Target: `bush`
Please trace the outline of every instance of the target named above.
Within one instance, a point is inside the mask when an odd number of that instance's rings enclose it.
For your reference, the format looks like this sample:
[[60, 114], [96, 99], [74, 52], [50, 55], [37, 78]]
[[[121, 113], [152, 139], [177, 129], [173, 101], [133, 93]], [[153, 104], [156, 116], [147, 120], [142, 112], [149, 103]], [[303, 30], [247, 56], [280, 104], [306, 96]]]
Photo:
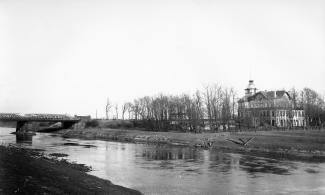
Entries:
[[99, 125], [99, 124], [98, 120], [94, 119], [90, 120], [85, 122], [85, 126], [86, 128], [91, 127], [98, 127]]
[[100, 120], [99, 122], [99, 126], [103, 128], [121, 129], [133, 128], [134, 126], [133, 127], [133, 122], [126, 120]]
[[113, 121], [105, 125], [108, 127], [111, 128], [132, 128], [133, 126], [132, 122], [128, 121], [119, 120], [117, 121]]

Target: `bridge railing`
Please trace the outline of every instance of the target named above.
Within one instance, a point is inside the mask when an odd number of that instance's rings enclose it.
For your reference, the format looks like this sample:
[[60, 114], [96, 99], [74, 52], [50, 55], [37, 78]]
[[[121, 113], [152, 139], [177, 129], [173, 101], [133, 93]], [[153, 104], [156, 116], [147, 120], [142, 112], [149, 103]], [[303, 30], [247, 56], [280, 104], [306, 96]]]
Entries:
[[79, 118], [68, 116], [70, 115], [56, 114], [28, 114], [10, 113], [0, 113], [0, 120], [8, 120], [17, 121], [21, 120], [32, 121], [32, 120], [39, 121], [78, 121], [79, 119]]

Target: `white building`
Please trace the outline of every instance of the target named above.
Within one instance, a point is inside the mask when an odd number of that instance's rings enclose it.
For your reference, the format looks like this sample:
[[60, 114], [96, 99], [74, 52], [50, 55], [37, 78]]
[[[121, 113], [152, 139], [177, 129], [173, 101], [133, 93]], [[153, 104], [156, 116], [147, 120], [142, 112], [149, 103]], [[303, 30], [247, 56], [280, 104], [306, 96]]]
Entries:
[[250, 80], [248, 86], [245, 90], [245, 96], [238, 101], [238, 111], [239, 121], [243, 127], [253, 127], [265, 126], [282, 127], [302, 127], [306, 125], [304, 115], [304, 111], [294, 108], [293, 102], [288, 92], [283, 90], [273, 91], [261, 91], [257, 92], [253, 80]]

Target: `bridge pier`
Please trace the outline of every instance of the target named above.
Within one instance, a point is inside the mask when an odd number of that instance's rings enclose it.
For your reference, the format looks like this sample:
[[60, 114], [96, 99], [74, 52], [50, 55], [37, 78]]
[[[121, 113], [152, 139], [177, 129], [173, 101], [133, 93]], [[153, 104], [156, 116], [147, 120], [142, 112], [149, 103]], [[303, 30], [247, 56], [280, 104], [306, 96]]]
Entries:
[[16, 130], [16, 132], [20, 132], [25, 131], [23, 129], [24, 125], [28, 122], [26, 121], [17, 121]]

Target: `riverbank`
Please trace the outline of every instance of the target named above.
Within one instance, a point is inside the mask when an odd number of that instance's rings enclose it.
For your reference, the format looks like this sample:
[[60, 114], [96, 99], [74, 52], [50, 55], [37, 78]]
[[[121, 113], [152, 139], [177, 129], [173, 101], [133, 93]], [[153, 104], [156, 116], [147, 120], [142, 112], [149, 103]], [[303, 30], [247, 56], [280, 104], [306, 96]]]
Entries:
[[[225, 150], [231, 152], [237, 152], [257, 155], [255, 154], [284, 158], [293, 158], [299, 160], [306, 160], [325, 161], [325, 130], [300, 130], [280, 131], [234, 132], [212, 133], [203, 133], [197, 134], [191, 133], [169, 132], [158, 132], [134, 130], [111, 129], [105, 128], [103, 129], [91, 128], [88, 129], [61, 130], [58, 133], [67, 138], [95, 139], [111, 141], [132, 142], [136, 142], [156, 144], [167, 144], [179, 146], [197, 147], [206, 149]], [[242, 146], [234, 143], [228, 140], [240, 141], [239, 139], [247, 140], [250, 138], [255, 138], [246, 145], [248, 146]]]
[[[87, 171], [89, 171], [89, 167], [68, 162], [64, 160], [60, 160], [53, 158], [49, 158], [44, 156], [38, 151], [10, 146], [0, 146], [0, 194], [16, 194], [14, 193], [23, 194], [130, 194], [141, 194], [140, 192], [120, 186], [112, 184], [110, 181], [105, 180], [86, 174]], [[60, 154], [56, 154], [53, 156], [57, 156]]]

